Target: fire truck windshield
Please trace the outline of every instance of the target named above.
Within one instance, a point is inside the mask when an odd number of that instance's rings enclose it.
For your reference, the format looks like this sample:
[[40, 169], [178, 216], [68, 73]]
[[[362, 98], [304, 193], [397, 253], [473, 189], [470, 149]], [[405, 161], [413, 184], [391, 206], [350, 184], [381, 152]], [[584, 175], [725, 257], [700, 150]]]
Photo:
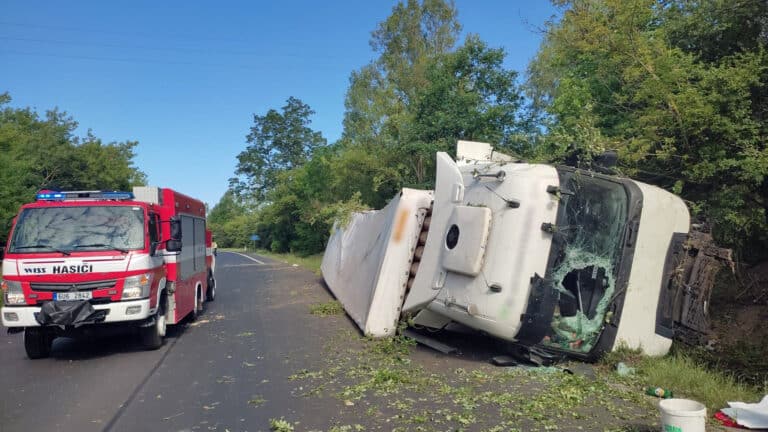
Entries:
[[28, 208], [23, 210], [18, 218], [14, 231], [9, 253], [28, 253], [54, 251], [68, 254], [73, 251], [117, 250], [123, 252], [130, 250], [143, 249], [145, 245], [144, 226], [144, 214], [142, 208], [133, 206], [69, 206], [62, 207]]

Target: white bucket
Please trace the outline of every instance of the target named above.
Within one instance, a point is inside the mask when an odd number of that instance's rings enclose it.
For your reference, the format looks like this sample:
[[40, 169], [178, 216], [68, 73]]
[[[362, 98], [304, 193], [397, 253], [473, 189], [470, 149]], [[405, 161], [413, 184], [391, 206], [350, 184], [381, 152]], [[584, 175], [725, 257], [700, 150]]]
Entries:
[[661, 415], [662, 432], [705, 432], [706, 408], [703, 404], [692, 400], [684, 399], [662, 399], [659, 404], [659, 408]]

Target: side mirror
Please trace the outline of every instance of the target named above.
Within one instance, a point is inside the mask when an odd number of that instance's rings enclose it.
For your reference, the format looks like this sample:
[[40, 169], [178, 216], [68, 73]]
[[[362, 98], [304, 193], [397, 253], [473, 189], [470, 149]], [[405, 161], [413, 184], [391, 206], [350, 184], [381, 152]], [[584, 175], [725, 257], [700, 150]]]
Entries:
[[166, 251], [171, 252], [180, 252], [182, 249], [182, 242], [179, 240], [174, 239], [170, 239], [166, 241]]
[[171, 238], [177, 240], [181, 240], [182, 238], [182, 230], [181, 223], [180, 219], [176, 218], [172, 218], [170, 221], [170, 234]]

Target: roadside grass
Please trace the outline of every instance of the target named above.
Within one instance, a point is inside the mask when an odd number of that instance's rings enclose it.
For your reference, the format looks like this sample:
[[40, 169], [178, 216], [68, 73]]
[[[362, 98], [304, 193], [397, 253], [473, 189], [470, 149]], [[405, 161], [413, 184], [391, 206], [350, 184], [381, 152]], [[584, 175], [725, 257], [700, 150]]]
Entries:
[[[295, 264], [305, 268], [314, 272], [315, 274], [320, 275], [320, 266], [322, 261], [323, 253], [305, 256], [301, 256], [290, 253], [276, 253], [262, 249], [257, 249], [255, 250], [250, 250], [247, 252], [253, 252], [259, 255], [289, 264]], [[219, 251], [245, 253], [245, 251], [241, 248], [219, 248]]]
[[331, 300], [326, 302], [320, 303], [315, 303], [310, 305], [310, 313], [314, 315], [323, 316], [340, 315], [344, 314], [344, 309], [340, 302], [335, 300]]
[[[768, 394], [768, 336], [763, 336], [762, 339], [744, 340], [739, 340], [728, 345], [719, 346], [716, 351], [708, 350], [702, 347], [698, 347], [687, 350], [686, 354], [712, 369], [729, 371], [740, 382], [745, 382], [763, 388], [764, 394]], [[752, 335], [746, 330], [744, 338], [748, 338]]]
[[616, 352], [608, 354], [601, 362], [606, 369], [615, 370], [616, 365], [620, 360], [637, 369], [637, 374], [629, 377], [620, 377], [627, 383], [644, 387], [661, 387], [672, 391], [675, 396], [696, 400], [706, 405], [711, 414], [727, 406], [728, 401], [758, 402], [768, 389], [763, 389], [740, 382], [732, 375], [722, 371], [713, 370], [681, 350], [675, 350], [669, 355], [662, 357], [644, 357], [637, 351], [621, 349]]
[[641, 367], [641, 371], [647, 378], [649, 384], [656, 383], [660, 386], [668, 386], [672, 389], [679, 389], [676, 395], [694, 399], [705, 404], [712, 413], [727, 406], [728, 401], [758, 402], [761, 397], [756, 388], [737, 383], [733, 377], [719, 372], [709, 370], [689, 357], [681, 354], [677, 354], [661, 358], [647, 359]]
[[[320, 267], [322, 260], [322, 253], [302, 257], [298, 255], [289, 253], [275, 253], [262, 249], [258, 249], [254, 251], [259, 255], [289, 264], [296, 264], [314, 272], [315, 274], [320, 275]], [[230, 248], [226, 249], [220, 249], [224, 251], [243, 252], [243, 250], [238, 248]]]

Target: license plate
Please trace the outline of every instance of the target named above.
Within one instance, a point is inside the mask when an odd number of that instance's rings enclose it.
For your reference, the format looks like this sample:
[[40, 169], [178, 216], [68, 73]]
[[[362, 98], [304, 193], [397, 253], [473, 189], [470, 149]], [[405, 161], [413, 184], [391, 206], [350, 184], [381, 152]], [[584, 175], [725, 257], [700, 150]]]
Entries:
[[92, 291], [84, 291], [82, 292], [64, 292], [54, 293], [53, 298], [56, 301], [63, 301], [84, 300], [90, 300], [92, 297]]

